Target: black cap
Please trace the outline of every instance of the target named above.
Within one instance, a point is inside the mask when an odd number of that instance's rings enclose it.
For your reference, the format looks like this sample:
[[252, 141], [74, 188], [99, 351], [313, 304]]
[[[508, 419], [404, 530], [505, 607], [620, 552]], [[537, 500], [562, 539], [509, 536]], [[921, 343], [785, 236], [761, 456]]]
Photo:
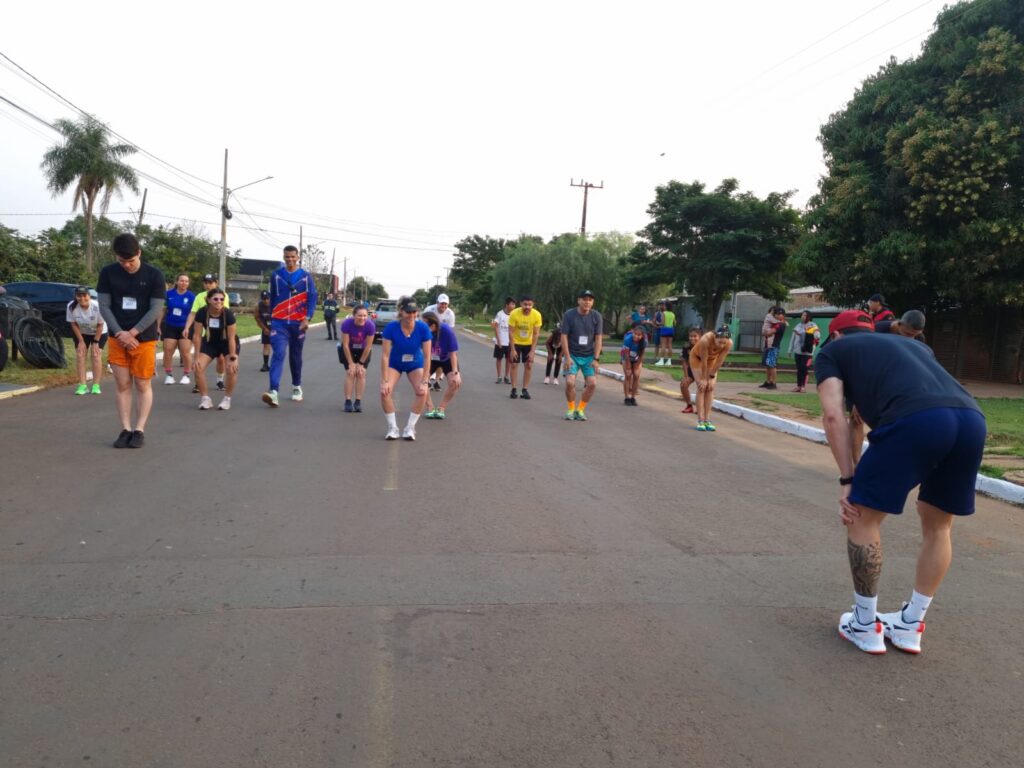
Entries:
[[731, 328], [727, 325], [723, 325], [716, 330], [716, 336], [722, 338], [731, 338]]
[[264, 290], [260, 292], [260, 298], [262, 299], [271, 297], [269, 291]]
[[878, 293], [872, 295], [869, 299], [869, 301], [875, 301], [885, 305], [885, 299], [883, 295]]
[[419, 310], [417, 303], [413, 300], [409, 300], [400, 305], [400, 310], [407, 313], [418, 312]]
[[214, 282], [219, 280], [215, 275], [208, 273], [202, 277], [203, 282]]
[[578, 298], [584, 298], [586, 297], [595, 298], [595, 294], [589, 290], [583, 290], [578, 294]]
[[85, 295], [89, 294], [89, 288], [85, 286], [77, 286], [74, 291], [75, 295]]

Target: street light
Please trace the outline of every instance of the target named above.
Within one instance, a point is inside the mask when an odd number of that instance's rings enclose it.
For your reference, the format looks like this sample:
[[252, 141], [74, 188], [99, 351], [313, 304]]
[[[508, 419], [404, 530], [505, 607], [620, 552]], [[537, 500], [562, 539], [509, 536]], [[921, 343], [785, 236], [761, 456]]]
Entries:
[[268, 176], [231, 189], [227, 185], [228, 150], [225, 148], [224, 177], [221, 212], [222, 216], [221, 225], [221, 237], [219, 253], [219, 283], [223, 289], [227, 290], [226, 269], [226, 252], [227, 220], [233, 216], [228, 207], [229, 196], [235, 191], [274, 178], [273, 176]]

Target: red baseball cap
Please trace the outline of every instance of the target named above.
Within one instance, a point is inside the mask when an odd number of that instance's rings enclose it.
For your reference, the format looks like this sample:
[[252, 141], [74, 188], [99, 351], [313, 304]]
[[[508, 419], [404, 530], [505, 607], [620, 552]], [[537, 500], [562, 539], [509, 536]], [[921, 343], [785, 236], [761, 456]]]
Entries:
[[829, 333], [836, 331], [844, 331], [852, 329], [858, 329], [870, 331], [874, 331], [874, 325], [869, 315], [863, 311], [857, 310], [845, 310], [837, 315], [831, 322], [828, 329]]

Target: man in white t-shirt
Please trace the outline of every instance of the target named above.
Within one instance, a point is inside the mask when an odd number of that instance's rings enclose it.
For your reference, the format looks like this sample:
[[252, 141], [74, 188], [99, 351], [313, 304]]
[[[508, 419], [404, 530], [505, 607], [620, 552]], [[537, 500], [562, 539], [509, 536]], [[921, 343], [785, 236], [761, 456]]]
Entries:
[[455, 313], [450, 307], [450, 300], [448, 295], [442, 293], [437, 298], [437, 302], [427, 307], [423, 312], [433, 312], [437, 314], [442, 324], [446, 325], [452, 328], [455, 328]]
[[[490, 323], [495, 332], [495, 342], [493, 354], [496, 366], [496, 384], [506, 383], [511, 385], [510, 370], [510, 350], [509, 317], [517, 304], [512, 297], [506, 297], [503, 309], [498, 312]], [[502, 374], [502, 360], [505, 361], [504, 378]]]

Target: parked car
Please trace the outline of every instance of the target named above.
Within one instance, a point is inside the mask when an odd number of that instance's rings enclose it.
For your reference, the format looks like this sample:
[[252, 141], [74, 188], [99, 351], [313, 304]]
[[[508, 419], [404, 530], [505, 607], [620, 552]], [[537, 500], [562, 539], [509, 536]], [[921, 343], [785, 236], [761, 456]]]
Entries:
[[228, 302], [232, 308], [244, 306], [244, 302], [242, 297], [240, 293], [236, 292], [228, 292]]
[[[40, 310], [43, 320], [55, 328], [58, 334], [69, 338], [74, 336], [66, 319], [67, 306], [74, 298], [76, 284], [65, 283], [25, 281], [8, 283], [3, 286], [7, 295], [21, 298], [34, 308]], [[95, 301], [98, 297], [95, 290], [90, 287], [90, 294]]]
[[377, 301], [375, 309], [370, 312], [370, 317], [374, 322], [376, 330], [374, 339], [375, 343], [380, 342], [384, 328], [392, 321], [398, 319], [398, 313], [397, 300], [384, 299]]

